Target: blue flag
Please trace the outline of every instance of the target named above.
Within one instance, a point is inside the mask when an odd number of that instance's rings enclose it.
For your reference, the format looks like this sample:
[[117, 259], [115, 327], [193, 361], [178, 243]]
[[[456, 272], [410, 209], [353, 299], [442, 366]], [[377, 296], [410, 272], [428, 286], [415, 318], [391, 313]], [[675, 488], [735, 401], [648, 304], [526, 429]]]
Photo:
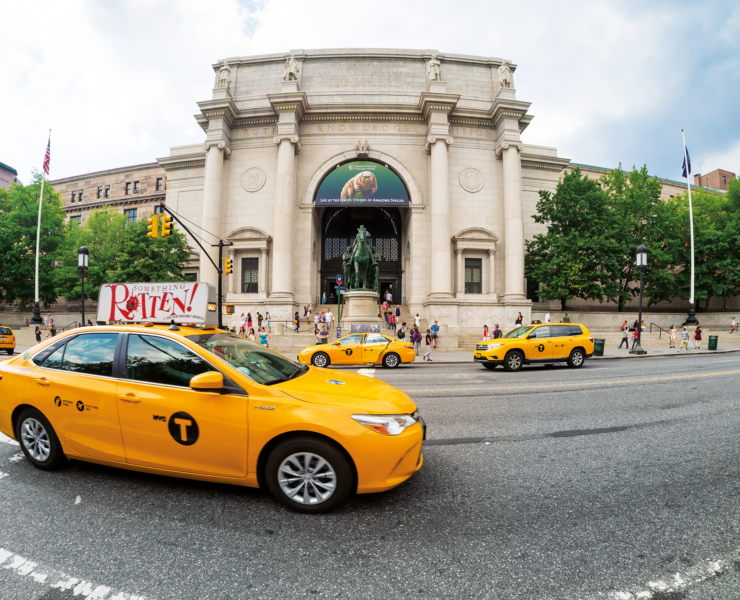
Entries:
[[691, 167], [690, 156], [687, 148], [685, 148], [686, 154], [683, 162], [682, 169], [683, 169], [682, 176], [687, 179], [687, 160], [688, 162], [688, 174], [691, 174]]

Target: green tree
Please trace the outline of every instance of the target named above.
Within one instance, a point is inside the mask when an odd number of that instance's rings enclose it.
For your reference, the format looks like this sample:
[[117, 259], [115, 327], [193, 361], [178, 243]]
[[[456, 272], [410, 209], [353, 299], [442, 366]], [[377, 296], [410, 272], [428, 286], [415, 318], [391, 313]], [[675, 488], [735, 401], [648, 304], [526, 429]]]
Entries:
[[677, 245], [675, 234], [679, 221], [679, 214], [677, 204], [660, 199], [662, 186], [656, 177], [650, 177], [646, 166], [627, 173], [623, 171], [621, 165], [599, 178], [607, 195], [610, 214], [607, 233], [613, 243], [610, 248], [614, 253], [610, 261], [615, 267], [610, 270], [605, 284], [609, 299], [617, 303], [619, 312], [624, 311], [626, 303], [639, 293], [639, 273], [635, 264], [635, 250], [641, 243], [649, 248], [648, 267], [644, 274], [644, 295], [647, 299], [648, 306], [661, 301], [669, 301], [674, 298], [678, 290], [673, 274]]
[[[14, 184], [7, 189], [0, 189], [0, 271], [0, 303], [14, 303], [19, 310], [28, 310], [33, 306], [35, 295], [35, 258], [41, 176], [34, 172], [33, 183], [28, 185]], [[66, 233], [65, 217], [60, 196], [51, 185], [45, 182], [42, 212], [39, 260], [39, 297], [45, 309], [56, 301], [58, 294], [54, 275], [54, 267]]]
[[545, 190], [539, 191], [540, 197], [537, 206], [537, 214], [533, 215], [534, 222], [547, 225], [547, 233], [536, 235], [526, 243], [527, 251], [525, 262], [526, 277], [540, 283], [539, 296], [544, 299], [560, 301], [563, 311], [571, 298], [578, 298], [602, 301], [614, 295], [614, 290], [610, 289], [609, 275], [618, 268], [614, 260], [616, 245], [608, 234], [611, 228], [611, 217], [606, 195], [599, 187], [598, 182], [588, 179], [577, 166], [572, 173], [566, 173], [562, 182], [558, 184], [555, 193]]

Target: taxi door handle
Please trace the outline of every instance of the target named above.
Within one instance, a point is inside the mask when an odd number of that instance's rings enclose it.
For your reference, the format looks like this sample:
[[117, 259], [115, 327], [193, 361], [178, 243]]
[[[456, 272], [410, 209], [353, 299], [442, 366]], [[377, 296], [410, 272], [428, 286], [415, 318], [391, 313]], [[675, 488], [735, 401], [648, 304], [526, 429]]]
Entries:
[[127, 394], [125, 395], [119, 395], [119, 399], [126, 402], [133, 403], [137, 403], [141, 401], [139, 397], [132, 394]]
[[44, 386], [48, 386], [52, 383], [46, 379], [42, 377], [43, 378], [37, 378], [36, 381], [39, 385]]

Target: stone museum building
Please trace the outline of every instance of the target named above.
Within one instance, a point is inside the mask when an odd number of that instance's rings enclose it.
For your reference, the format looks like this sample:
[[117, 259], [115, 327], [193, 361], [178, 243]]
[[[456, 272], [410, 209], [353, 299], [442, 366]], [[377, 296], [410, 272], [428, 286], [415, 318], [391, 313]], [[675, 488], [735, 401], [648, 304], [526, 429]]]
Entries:
[[[307, 303], [315, 305], [323, 295], [335, 302], [335, 277], [342, 272], [342, 257], [362, 224], [370, 234], [372, 247], [380, 254], [379, 293], [391, 292], [394, 300], [429, 322], [438, 319], [454, 332], [486, 322], [512, 323], [520, 310], [528, 321], [532, 303], [527, 299], [524, 272], [524, 240], [540, 230], [532, 220], [540, 189], [554, 190], [568, 159], [558, 157], [556, 149], [522, 143], [521, 134], [531, 121], [530, 103], [517, 98], [514, 65], [502, 59], [440, 53], [435, 50], [357, 49], [349, 50], [293, 50], [287, 54], [227, 58], [214, 65], [215, 82], [211, 98], [198, 103], [201, 112], [195, 117], [205, 133], [202, 144], [175, 147], [157, 163], [166, 173], [166, 204], [180, 215], [234, 245], [228, 249], [235, 271], [224, 280], [225, 300], [236, 305], [236, 314], [270, 311], [274, 321], [288, 320]], [[217, 283], [217, 272], [204, 253], [192, 264], [199, 280]], [[205, 247], [215, 262], [218, 248]]]

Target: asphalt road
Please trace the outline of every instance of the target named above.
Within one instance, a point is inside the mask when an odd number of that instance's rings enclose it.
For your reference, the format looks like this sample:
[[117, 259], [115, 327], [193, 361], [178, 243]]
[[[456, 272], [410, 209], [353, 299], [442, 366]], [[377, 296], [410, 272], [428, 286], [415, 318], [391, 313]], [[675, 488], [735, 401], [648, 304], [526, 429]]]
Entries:
[[581, 369], [533, 367], [519, 373], [489, 372], [475, 364], [421, 365], [370, 373], [409, 392], [430, 426], [423, 470], [393, 492], [355, 498], [331, 515], [307, 516], [288, 512], [262, 491], [151, 476], [74, 462], [67, 469], [49, 474], [35, 469], [8, 442], [0, 445], [0, 598], [14, 600], [92, 598], [118, 599], [339, 598], [430, 598], [719, 600], [740, 598], [740, 354], [591, 362]]

